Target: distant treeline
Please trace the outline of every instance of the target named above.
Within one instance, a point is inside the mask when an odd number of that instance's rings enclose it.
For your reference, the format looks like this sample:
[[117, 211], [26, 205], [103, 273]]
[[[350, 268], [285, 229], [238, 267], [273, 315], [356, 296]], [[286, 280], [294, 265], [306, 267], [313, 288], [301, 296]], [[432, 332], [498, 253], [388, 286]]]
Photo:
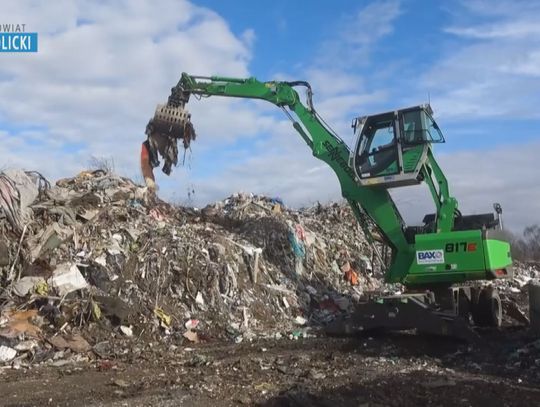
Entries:
[[517, 235], [511, 235], [510, 240], [512, 248], [512, 255], [514, 259], [522, 261], [535, 261], [540, 262], [540, 225], [533, 225], [525, 228], [521, 236]]

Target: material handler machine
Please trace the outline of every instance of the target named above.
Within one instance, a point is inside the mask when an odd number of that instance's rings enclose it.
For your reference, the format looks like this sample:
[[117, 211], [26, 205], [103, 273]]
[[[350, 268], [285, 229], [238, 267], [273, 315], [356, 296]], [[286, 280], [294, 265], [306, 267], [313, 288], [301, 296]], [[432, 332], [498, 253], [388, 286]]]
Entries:
[[[500, 205], [495, 204], [496, 214], [462, 215], [456, 199], [451, 195], [446, 177], [434, 157], [431, 144], [445, 142], [428, 104], [401, 109], [379, 114], [355, 118], [352, 124], [357, 141], [353, 150], [327, 125], [314, 108], [311, 85], [303, 81], [288, 82], [280, 81], [261, 82], [254, 78], [202, 77], [183, 73], [177, 85], [173, 88], [166, 104], [158, 106], [147, 127], [147, 140], [143, 145], [143, 156], [149, 156], [152, 167], [159, 166], [158, 153], [165, 159], [164, 171], [168, 173], [177, 160], [177, 140], [182, 139], [186, 148], [195, 135], [186, 106], [191, 97], [219, 96], [265, 100], [282, 109], [315, 157], [327, 163], [337, 175], [343, 196], [349, 204], [369, 241], [381, 241], [390, 254], [383, 265], [385, 282], [403, 284], [407, 289], [400, 295], [378, 296], [358, 305], [351, 317], [330, 328], [344, 332], [367, 331], [375, 329], [406, 330], [415, 329], [421, 332], [472, 338], [471, 322], [478, 326], [500, 326], [502, 315], [501, 302], [497, 290], [490, 285], [479, 286], [478, 281], [513, 277], [510, 246], [503, 235]], [[421, 226], [406, 226], [388, 190], [427, 183], [436, 208], [435, 213], [426, 215]], [[297, 90], [300, 86], [306, 89], [306, 99], [302, 101]], [[377, 249], [382, 264], [384, 258]]]

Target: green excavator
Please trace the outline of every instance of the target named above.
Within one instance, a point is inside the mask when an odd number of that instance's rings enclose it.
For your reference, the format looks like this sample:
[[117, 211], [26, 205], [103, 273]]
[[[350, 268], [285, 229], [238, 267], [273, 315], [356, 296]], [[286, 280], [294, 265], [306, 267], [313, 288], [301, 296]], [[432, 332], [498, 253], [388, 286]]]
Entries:
[[[434, 157], [431, 144], [445, 142], [444, 137], [433, 117], [431, 107], [427, 104], [353, 119], [352, 125], [357, 140], [353, 150], [323, 121], [313, 106], [311, 85], [304, 81], [279, 81], [261, 82], [254, 78], [202, 77], [183, 73], [177, 85], [173, 87], [167, 103], [158, 107], [146, 130], [148, 138], [143, 145], [143, 156], [149, 158], [151, 168], [159, 165], [159, 154], [165, 159], [164, 172], [169, 173], [172, 165], [177, 163], [177, 141], [182, 140], [186, 148], [195, 135], [190, 116], [185, 107], [191, 97], [219, 96], [265, 100], [282, 109], [315, 157], [327, 163], [337, 175], [342, 193], [381, 261], [386, 283], [402, 283], [406, 288], [402, 294], [373, 297], [358, 305], [351, 317], [329, 327], [329, 331], [348, 333], [377, 329], [410, 330], [469, 338], [474, 332], [471, 325], [500, 327], [502, 316], [501, 300], [497, 291], [491, 284], [478, 284], [482, 281], [513, 277], [510, 246], [503, 234], [500, 204], [494, 204], [496, 214], [461, 215], [456, 198], [451, 195], [446, 177]], [[436, 207], [435, 213], [426, 215], [421, 226], [406, 225], [389, 192], [390, 188], [406, 187], [426, 182]], [[304, 103], [296, 90], [300, 87], [307, 89]]]

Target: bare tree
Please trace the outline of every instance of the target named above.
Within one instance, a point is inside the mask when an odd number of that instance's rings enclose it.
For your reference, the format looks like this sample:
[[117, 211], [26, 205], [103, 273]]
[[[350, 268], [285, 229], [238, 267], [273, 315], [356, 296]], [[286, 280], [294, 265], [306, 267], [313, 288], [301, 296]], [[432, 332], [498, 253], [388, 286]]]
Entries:
[[540, 226], [536, 224], [526, 227], [520, 237], [512, 236], [510, 240], [512, 248], [513, 257], [518, 260], [525, 261], [540, 261]]
[[115, 166], [113, 157], [101, 157], [91, 156], [88, 162], [89, 169], [94, 171], [97, 170], [101, 170], [107, 173], [113, 173], [115, 170]]

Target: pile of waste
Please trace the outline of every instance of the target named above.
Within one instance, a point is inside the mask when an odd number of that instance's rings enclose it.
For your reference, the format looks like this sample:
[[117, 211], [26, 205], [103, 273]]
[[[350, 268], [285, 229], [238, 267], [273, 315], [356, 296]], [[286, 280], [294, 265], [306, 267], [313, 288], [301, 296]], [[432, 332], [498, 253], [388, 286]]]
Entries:
[[533, 284], [537, 285], [540, 284], [540, 264], [533, 262], [522, 262], [514, 260], [513, 265], [513, 273], [514, 275], [512, 279], [504, 279], [496, 280], [492, 283], [499, 291], [502, 301], [503, 309], [504, 313], [503, 317], [508, 322], [512, 320], [521, 324], [529, 325], [529, 285]]
[[239, 342], [257, 337], [302, 337], [316, 334], [312, 327], [324, 324], [347, 312], [363, 292], [379, 289], [382, 281], [373, 266], [373, 252], [347, 205], [341, 204], [321, 205], [301, 210], [288, 209], [279, 198], [239, 194], [201, 209], [174, 207], [160, 200], [153, 192], [126, 178], [100, 170], [82, 172], [75, 177], [60, 180], [53, 186], [38, 173], [13, 170], [0, 173], [0, 362], [16, 364], [43, 362], [62, 365], [68, 356], [83, 358], [108, 358], [119, 343], [152, 342], [173, 346], [223, 339]]
[[533, 281], [540, 281], [540, 264], [533, 262], [524, 262], [514, 261], [513, 267], [514, 273], [513, 279], [509, 280], [498, 280], [497, 285], [498, 289], [503, 291], [516, 294], [526, 291], [527, 285]]

